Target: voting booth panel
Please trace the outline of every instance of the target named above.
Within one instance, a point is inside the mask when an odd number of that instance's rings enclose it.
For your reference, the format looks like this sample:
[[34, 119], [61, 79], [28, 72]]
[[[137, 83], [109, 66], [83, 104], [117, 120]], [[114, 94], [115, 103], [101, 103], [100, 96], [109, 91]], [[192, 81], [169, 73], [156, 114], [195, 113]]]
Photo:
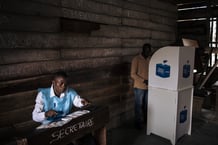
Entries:
[[148, 103], [147, 130], [148, 135], [152, 133], [160, 136], [170, 140], [173, 145], [175, 145], [176, 141], [181, 137], [186, 134], [191, 134], [191, 122], [192, 112], [193, 90], [192, 82], [193, 78], [194, 58], [195, 49], [191, 47], [176, 47], [171, 46], [159, 49], [152, 57], [149, 66], [149, 80]]
[[169, 47], [164, 47], [155, 52], [152, 57], [149, 66], [149, 84], [150, 86], [160, 88], [172, 90], [178, 90], [190, 87], [192, 87], [193, 81], [193, 75], [192, 71], [194, 67], [194, 60], [195, 48], [191, 47], [167, 46]]

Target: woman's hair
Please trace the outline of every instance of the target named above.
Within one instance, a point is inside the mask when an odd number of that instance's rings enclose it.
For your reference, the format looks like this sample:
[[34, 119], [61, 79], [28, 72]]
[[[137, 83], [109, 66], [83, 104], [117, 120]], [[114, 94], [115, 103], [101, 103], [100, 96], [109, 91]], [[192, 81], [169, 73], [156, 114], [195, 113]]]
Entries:
[[62, 77], [66, 79], [68, 78], [68, 77], [67, 73], [63, 71], [59, 71], [55, 73], [53, 79], [57, 78], [58, 77]]

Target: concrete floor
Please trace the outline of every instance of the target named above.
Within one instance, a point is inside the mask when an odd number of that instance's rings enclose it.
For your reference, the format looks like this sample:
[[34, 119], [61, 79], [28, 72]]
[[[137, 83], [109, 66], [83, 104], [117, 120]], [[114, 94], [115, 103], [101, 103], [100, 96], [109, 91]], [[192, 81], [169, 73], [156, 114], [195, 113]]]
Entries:
[[[177, 141], [176, 145], [218, 145], [218, 122], [214, 119], [215, 117], [213, 112], [209, 111], [202, 111], [202, 114], [198, 116], [193, 117], [192, 122], [192, 131], [191, 136], [187, 135], [186, 135], [182, 137]], [[128, 120], [126, 123], [119, 127], [107, 131], [107, 145], [171, 145], [170, 141], [166, 139], [152, 134], [153, 135], [146, 135], [146, 133], [145, 129], [143, 130], [139, 130], [135, 129], [133, 124], [133, 120]]]

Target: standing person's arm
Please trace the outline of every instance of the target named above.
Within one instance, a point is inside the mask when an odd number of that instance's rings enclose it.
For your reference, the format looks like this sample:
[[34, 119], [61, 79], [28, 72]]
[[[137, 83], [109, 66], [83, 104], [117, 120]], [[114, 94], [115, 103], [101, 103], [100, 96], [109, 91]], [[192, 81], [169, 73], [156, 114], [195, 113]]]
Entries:
[[140, 76], [138, 74], [138, 66], [139, 68], [138, 64], [138, 60], [135, 58], [137, 57], [133, 58], [131, 65], [131, 78], [135, 81], [143, 82], [145, 80]]

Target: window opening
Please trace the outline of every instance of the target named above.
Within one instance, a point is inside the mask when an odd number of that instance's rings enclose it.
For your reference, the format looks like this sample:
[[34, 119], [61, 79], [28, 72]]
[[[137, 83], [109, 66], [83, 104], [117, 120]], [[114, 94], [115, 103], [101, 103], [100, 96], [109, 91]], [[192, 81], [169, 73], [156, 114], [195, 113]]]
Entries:
[[214, 51], [212, 51], [210, 59], [208, 63], [208, 66], [211, 67], [217, 62], [218, 58], [217, 54], [218, 44], [218, 29], [217, 24], [218, 26], [217, 19], [218, 21], [217, 17], [212, 17], [214, 18], [210, 18], [210, 32], [209, 43], [209, 47]]

